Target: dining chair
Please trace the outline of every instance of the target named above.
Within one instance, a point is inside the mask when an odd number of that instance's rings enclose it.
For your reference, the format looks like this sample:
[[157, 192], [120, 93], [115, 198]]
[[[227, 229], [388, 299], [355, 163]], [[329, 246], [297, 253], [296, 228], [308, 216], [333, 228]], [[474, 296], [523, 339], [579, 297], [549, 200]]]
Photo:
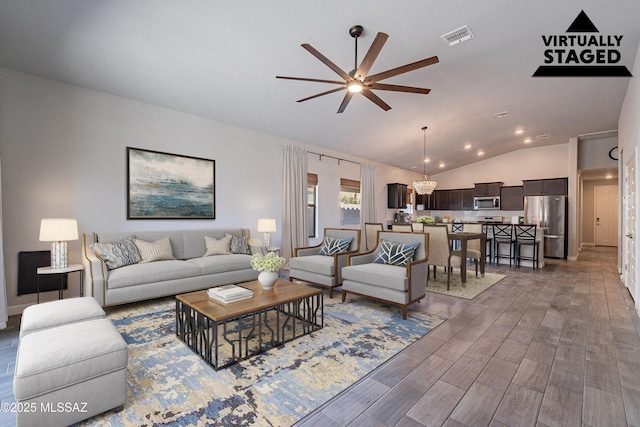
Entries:
[[485, 253], [490, 263], [493, 261], [493, 234], [492, 227], [488, 224], [482, 224], [482, 231], [485, 235], [486, 241]]
[[[513, 233], [513, 224], [492, 224], [494, 247], [494, 260], [496, 264], [498, 263], [500, 258], [508, 258], [510, 268], [512, 265], [512, 261], [514, 261], [515, 244]], [[508, 255], [500, 252], [501, 245], [508, 245], [509, 249]]]
[[377, 243], [378, 235], [378, 231], [383, 230], [383, 223], [365, 223], [365, 247], [367, 252], [372, 251], [376, 247]]
[[[537, 225], [514, 225], [515, 262], [515, 266], [519, 268], [521, 259], [532, 261], [534, 269], [537, 268], [539, 260], [539, 250], [540, 244], [539, 240], [536, 240]], [[521, 250], [523, 246], [530, 246], [532, 249], [532, 255], [523, 255]]]
[[392, 224], [392, 231], [397, 232], [411, 232], [412, 230], [412, 225], [408, 223], [404, 224]]
[[416, 222], [411, 224], [412, 230], [412, 231], [417, 232], [424, 232], [424, 224], [422, 223]]
[[[472, 240], [467, 240], [467, 250], [466, 259], [472, 259], [475, 264], [475, 268], [476, 278], [478, 275], [478, 268], [479, 262], [482, 256], [481, 247], [481, 243], [480, 239], [476, 239]], [[467, 232], [482, 233], [482, 224], [463, 224], [462, 231]], [[458, 249], [459, 250], [453, 250], [451, 254], [462, 258], [462, 251]]]
[[[449, 290], [452, 270], [453, 267], [460, 267], [462, 261], [459, 256], [452, 254], [449, 239], [448, 227], [444, 225], [434, 225], [425, 228], [425, 232], [429, 234], [429, 257], [428, 262], [429, 266], [433, 266], [433, 278], [436, 279], [436, 272], [438, 266], [444, 267], [447, 275], [447, 290]], [[427, 288], [429, 279], [429, 268], [427, 271]]]

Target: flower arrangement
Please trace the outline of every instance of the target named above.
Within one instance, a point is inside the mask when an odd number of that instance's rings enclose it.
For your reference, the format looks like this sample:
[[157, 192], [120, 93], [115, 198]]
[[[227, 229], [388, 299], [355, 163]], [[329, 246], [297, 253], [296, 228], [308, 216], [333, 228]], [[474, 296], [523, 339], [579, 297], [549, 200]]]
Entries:
[[419, 216], [416, 220], [418, 223], [427, 224], [433, 223], [433, 219], [432, 217], [427, 215], [422, 215], [424, 216]]
[[270, 252], [264, 256], [262, 254], [258, 253], [253, 254], [250, 263], [252, 268], [257, 271], [270, 271], [274, 272], [280, 270], [284, 266], [285, 262], [285, 258], [279, 256], [274, 252]]

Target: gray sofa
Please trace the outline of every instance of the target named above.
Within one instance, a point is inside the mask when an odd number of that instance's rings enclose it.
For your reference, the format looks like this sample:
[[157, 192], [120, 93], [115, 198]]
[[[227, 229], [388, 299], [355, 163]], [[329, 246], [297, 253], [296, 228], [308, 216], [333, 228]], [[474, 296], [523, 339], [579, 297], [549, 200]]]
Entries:
[[[221, 239], [227, 233], [248, 238], [251, 253], [261, 252], [261, 247], [251, 242], [248, 229], [211, 229], [168, 231], [149, 231], [118, 233], [91, 233], [82, 235], [83, 264], [85, 269], [84, 295], [93, 297], [104, 307], [182, 293], [228, 284], [256, 280], [259, 272], [252, 269], [250, 265], [251, 254], [239, 254], [217, 255], [203, 257], [206, 251], [205, 236]], [[141, 240], [153, 242], [169, 236], [174, 259], [128, 265], [109, 270], [103, 260], [99, 258], [91, 247], [91, 243], [115, 243], [132, 236]]]

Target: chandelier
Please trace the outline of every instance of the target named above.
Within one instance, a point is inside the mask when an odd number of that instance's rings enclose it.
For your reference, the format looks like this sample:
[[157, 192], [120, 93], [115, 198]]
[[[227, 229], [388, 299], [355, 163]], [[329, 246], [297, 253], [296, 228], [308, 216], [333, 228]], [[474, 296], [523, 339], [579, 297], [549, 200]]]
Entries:
[[427, 126], [422, 127], [424, 136], [423, 149], [423, 177], [421, 180], [413, 182], [413, 187], [417, 194], [422, 195], [431, 195], [437, 186], [437, 182], [426, 175], [426, 134]]

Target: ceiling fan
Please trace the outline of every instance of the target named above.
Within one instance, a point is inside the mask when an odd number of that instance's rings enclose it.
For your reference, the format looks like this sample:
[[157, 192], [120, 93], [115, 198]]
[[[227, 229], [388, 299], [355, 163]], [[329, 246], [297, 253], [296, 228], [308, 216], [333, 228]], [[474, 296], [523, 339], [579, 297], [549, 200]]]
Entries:
[[342, 86], [337, 88], [298, 100], [297, 102], [302, 102], [346, 89], [347, 91], [337, 113], [342, 113], [346, 108], [352, 98], [356, 93], [360, 93], [386, 111], [392, 108], [371, 90], [380, 90], [424, 94], [428, 94], [431, 89], [379, 83], [379, 81], [437, 63], [439, 59], [435, 56], [418, 61], [372, 75], [367, 75], [374, 62], [389, 36], [379, 31], [359, 67], [357, 63], [357, 39], [363, 32], [363, 26], [357, 25], [350, 28], [349, 33], [355, 40], [355, 65], [353, 70], [348, 73], [344, 71], [309, 44], [300, 45], [345, 80], [339, 81], [297, 77], [277, 76], [275, 78], [335, 84]]

